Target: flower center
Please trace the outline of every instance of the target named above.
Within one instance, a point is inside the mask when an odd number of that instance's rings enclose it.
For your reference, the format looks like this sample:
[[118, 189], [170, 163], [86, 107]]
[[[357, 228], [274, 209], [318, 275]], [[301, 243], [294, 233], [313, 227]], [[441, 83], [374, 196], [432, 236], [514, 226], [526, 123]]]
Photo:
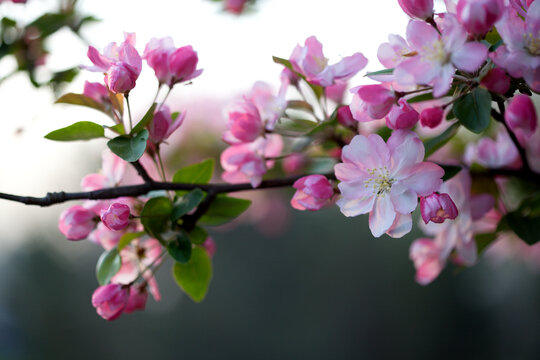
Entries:
[[441, 64], [448, 62], [448, 54], [446, 54], [442, 41], [438, 40], [430, 45], [425, 45], [423, 48], [423, 52], [422, 56], [426, 61], [433, 62], [437, 62]]
[[534, 36], [532, 32], [527, 34], [523, 34], [524, 38], [525, 47], [530, 54], [536, 56], [540, 56], [540, 40], [539, 38]]
[[395, 181], [395, 179], [391, 178], [388, 170], [386, 166], [378, 168], [368, 169], [367, 168], [367, 172], [372, 176], [370, 178], [364, 181], [364, 185], [367, 189], [371, 189], [375, 195], [384, 197], [386, 194], [390, 192], [392, 185]]

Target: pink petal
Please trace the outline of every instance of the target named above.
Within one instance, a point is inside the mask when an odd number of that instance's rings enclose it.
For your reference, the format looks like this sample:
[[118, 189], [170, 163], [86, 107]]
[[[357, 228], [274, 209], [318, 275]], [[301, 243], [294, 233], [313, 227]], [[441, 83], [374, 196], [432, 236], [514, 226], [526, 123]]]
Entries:
[[391, 227], [387, 230], [386, 234], [393, 238], [400, 238], [410, 232], [412, 228], [412, 218], [411, 214], [400, 214], [398, 213]]
[[374, 206], [369, 218], [369, 227], [374, 237], [379, 237], [387, 231], [391, 227], [394, 222], [396, 215], [390, 196], [387, 195], [383, 196], [377, 196]]
[[426, 196], [438, 190], [442, 183], [441, 179], [444, 174], [444, 170], [439, 166], [430, 162], [423, 162], [413, 166], [413, 167], [409, 169], [409, 175], [401, 180], [400, 179], [401, 184], [414, 191], [420, 196]]
[[487, 47], [483, 44], [478, 42], [468, 42], [458, 50], [452, 53], [451, 58], [452, 63], [459, 69], [469, 72], [473, 72], [477, 70], [485, 61], [487, 57], [488, 51]]

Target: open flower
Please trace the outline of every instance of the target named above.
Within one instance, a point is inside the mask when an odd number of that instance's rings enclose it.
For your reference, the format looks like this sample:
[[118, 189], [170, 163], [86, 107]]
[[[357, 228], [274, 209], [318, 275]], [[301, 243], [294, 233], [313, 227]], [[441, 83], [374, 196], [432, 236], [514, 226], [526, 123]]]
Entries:
[[[411, 213], [417, 206], [418, 196], [426, 196], [436, 191], [442, 183], [441, 178], [444, 174], [444, 170], [439, 166], [433, 163], [423, 161], [425, 152], [423, 144], [415, 133], [405, 130], [395, 130], [386, 144], [379, 135], [372, 134], [367, 137], [362, 135], [355, 136], [349, 145], [345, 146], [342, 153], [342, 163], [335, 165], [336, 176], [341, 182], [338, 186], [342, 195], [341, 199], [336, 202], [345, 216], [356, 216], [361, 214], [370, 213], [369, 226], [373, 236], [378, 237], [387, 231], [391, 234], [395, 227], [410, 229], [411, 219]], [[404, 235], [401, 230], [398, 235]]]

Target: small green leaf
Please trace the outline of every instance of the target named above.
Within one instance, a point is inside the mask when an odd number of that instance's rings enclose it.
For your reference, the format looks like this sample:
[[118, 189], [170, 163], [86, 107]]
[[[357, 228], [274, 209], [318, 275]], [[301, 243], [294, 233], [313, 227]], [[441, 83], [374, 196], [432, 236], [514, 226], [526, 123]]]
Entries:
[[205, 196], [204, 192], [199, 189], [195, 189], [180, 198], [179, 200], [174, 206], [172, 210], [172, 220], [176, 221], [185, 215], [198, 206], [204, 197]]
[[279, 122], [276, 127], [277, 132], [284, 130], [284, 131], [288, 131], [301, 133], [305, 133], [310, 131], [315, 128], [318, 124], [316, 122], [308, 120], [300, 119], [281, 118]]
[[462, 167], [461, 166], [451, 165], [440, 165], [443, 169], [445, 172], [444, 176], [442, 178], [443, 181], [447, 181], [454, 177], [456, 175], [462, 170]]
[[480, 133], [486, 129], [489, 125], [491, 117], [491, 104], [492, 100], [489, 91], [483, 88], [477, 87], [473, 91], [458, 99], [453, 106], [453, 111], [459, 122], [472, 132], [476, 133]]
[[131, 134], [135, 134], [140, 132], [141, 131], [150, 123], [154, 116], [154, 112], [157, 105], [157, 103], [153, 103], [151, 107], [148, 109], [146, 113], [141, 120], [137, 123], [133, 129], [132, 128]]
[[165, 197], [156, 197], [147, 201], [140, 215], [142, 225], [144, 226], [145, 231], [155, 238], [161, 239], [161, 233], [165, 232], [169, 228], [172, 209], [172, 204], [169, 198]]
[[121, 135], [124, 135], [125, 133], [125, 131], [124, 124], [122, 123], [111, 126], [110, 126], [107, 128]]
[[432, 154], [443, 146], [456, 134], [460, 124], [456, 122], [442, 133], [436, 137], [428, 139], [424, 141], [425, 151], [425, 158], [427, 158], [432, 155]]
[[149, 134], [147, 130], [144, 129], [134, 137], [130, 137], [122, 135], [119, 136], [110, 140], [107, 144], [111, 151], [123, 159], [129, 162], [133, 162], [138, 160], [144, 153], [146, 149], [147, 142]]
[[199, 222], [204, 225], [215, 226], [224, 224], [236, 218], [249, 208], [251, 201], [244, 199], [229, 197], [221, 194], [214, 199], [206, 213], [200, 218]]
[[374, 76], [381, 75], [389, 75], [393, 74], [394, 69], [392, 68], [388, 69], [384, 69], [379, 71], [372, 72], [369, 72], [364, 75], [364, 77]]
[[189, 236], [183, 231], [179, 232], [176, 237], [176, 238], [167, 245], [167, 250], [170, 256], [177, 262], [184, 264], [188, 262], [191, 256], [192, 252], [192, 245]]
[[192, 243], [196, 245], [200, 245], [204, 243], [208, 237], [208, 234], [205, 229], [199, 226], [195, 226], [191, 232], [189, 234], [190, 239]]
[[97, 279], [100, 285], [106, 285], [114, 275], [118, 272], [121, 267], [121, 259], [119, 254], [117, 248], [112, 248], [112, 249], [103, 253], [99, 258], [97, 263], [96, 270]]
[[529, 245], [532, 245], [540, 241], [540, 217], [526, 217], [517, 211], [506, 213], [506, 215], [503, 218], [507, 223], [510, 229], [515, 232], [517, 236], [518, 236]]
[[135, 239], [139, 238], [145, 235], [146, 233], [142, 231], [141, 232], [131, 233], [129, 233], [123, 234], [118, 243], [117, 248], [119, 252], [128, 245]]
[[177, 119], [180, 114], [180, 112], [174, 112], [171, 114], [171, 118], [173, 122]]
[[67, 127], [56, 130], [49, 133], [45, 136], [46, 139], [58, 141], [66, 141], [87, 140], [104, 137], [104, 128], [100, 125], [92, 122], [86, 121], [82, 121], [73, 124]]
[[454, 113], [453, 110], [454, 109], [449, 109], [451, 110], [447, 113], [446, 118], [447, 122], [448, 121], [452, 120], [456, 118]]
[[478, 254], [481, 254], [485, 249], [486, 251], [487, 247], [495, 241], [496, 237], [496, 233], [483, 233], [481, 234], [476, 234], [474, 237], [477, 246], [477, 250]]
[[213, 174], [214, 164], [214, 159], [208, 159], [198, 163], [187, 166], [179, 170], [174, 174], [173, 178], [173, 182], [177, 183], [196, 184], [204, 184], [208, 183], [211, 179]]
[[317, 98], [318, 99], [320, 99], [324, 92], [324, 88], [321, 86], [310, 83], [303, 74], [299, 73], [294, 70], [292, 65], [290, 61], [285, 59], [274, 56], [273, 57], [273, 61], [286, 67], [292, 71], [298, 76], [307, 82]]
[[426, 93], [424, 93], [407, 99], [407, 102], [411, 104], [414, 103], [432, 100], [434, 99], [433, 94], [430, 92]]
[[92, 108], [102, 112], [107, 113], [104, 107], [100, 103], [89, 97], [82, 94], [70, 93], [64, 95], [57, 99], [55, 103], [59, 103], [77, 105]]
[[289, 60], [281, 58], [275, 56], [271, 57], [273, 58], [274, 63], [280, 64], [294, 71], [291, 63]]
[[385, 126], [384, 126], [377, 130], [377, 134], [386, 142], [387, 142], [392, 133], [392, 130], [389, 128]]
[[287, 108], [289, 108], [297, 110], [304, 110], [313, 113], [313, 108], [308, 102], [300, 100], [289, 100], [287, 103]]
[[189, 295], [193, 301], [198, 302], [202, 301], [206, 295], [212, 276], [212, 264], [208, 255], [204, 249], [197, 247], [192, 250], [191, 259], [185, 264], [176, 262], [173, 268], [173, 275], [177, 283], [187, 295]]

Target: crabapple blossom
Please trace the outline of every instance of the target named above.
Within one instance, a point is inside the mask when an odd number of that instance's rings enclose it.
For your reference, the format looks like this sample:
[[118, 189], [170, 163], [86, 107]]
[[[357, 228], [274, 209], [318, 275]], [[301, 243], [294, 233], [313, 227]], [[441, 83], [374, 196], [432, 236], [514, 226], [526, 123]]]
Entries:
[[426, 224], [430, 221], [437, 223], [441, 223], [448, 219], [455, 219], [458, 214], [458, 211], [454, 203], [448, 194], [444, 193], [434, 193], [428, 196], [420, 198], [420, 207], [421, 215], [423, 220]]
[[75, 205], [63, 211], [60, 216], [58, 225], [60, 232], [65, 235], [68, 240], [80, 240], [85, 239], [96, 226], [96, 222], [95, 220], [96, 216], [93, 211], [80, 205]]
[[311, 175], [300, 178], [292, 185], [297, 190], [291, 200], [291, 206], [296, 209], [301, 210], [309, 210], [313, 211], [320, 210], [324, 205], [328, 204], [334, 193], [333, 187], [325, 176], [319, 175]]
[[333, 101], [338, 104], [342, 103], [343, 102], [343, 98], [348, 85], [347, 82], [343, 81], [336, 81], [335, 84], [329, 86], [325, 88], [325, 94], [327, 98]]
[[376, 85], [366, 85], [351, 89], [351, 91], [354, 95], [350, 107], [351, 112], [354, 119], [360, 122], [365, 122], [383, 118], [388, 114], [396, 100], [394, 92], [382, 85], [378, 84]]
[[302, 169], [308, 162], [308, 158], [304, 154], [300, 153], [293, 153], [283, 159], [282, 163], [283, 171], [288, 174], [293, 174], [297, 173], [302, 170]]
[[226, 11], [236, 14], [241, 14], [244, 9], [245, 5], [247, 2], [247, 0], [225, 0], [225, 4], [224, 7]]
[[122, 159], [107, 149], [102, 152], [102, 169], [101, 173], [95, 173], [87, 175], [81, 180], [81, 188], [85, 191], [91, 191], [105, 188], [118, 186], [122, 179], [125, 173], [127, 163]]
[[394, 130], [401, 129], [410, 129], [418, 122], [419, 116], [418, 112], [404, 99], [402, 97], [398, 102], [398, 106], [394, 106], [390, 111], [386, 117], [386, 124], [389, 128]]
[[427, 19], [433, 16], [433, 0], [398, 0], [399, 5], [406, 14], [413, 18], [417, 18], [423, 20]]
[[424, 162], [424, 147], [421, 141], [415, 133], [405, 130], [395, 130], [386, 144], [379, 135], [372, 134], [368, 136], [358, 135], [354, 137], [350, 144], [344, 147], [342, 153], [342, 163], [335, 165], [335, 175], [341, 182], [338, 186], [343, 198], [336, 202], [344, 216], [356, 216], [361, 214], [370, 213], [369, 226], [372, 233], [376, 238], [387, 232], [391, 232], [396, 225], [409, 228], [412, 221], [410, 213], [417, 207], [417, 196], [426, 196], [438, 190], [442, 182], [444, 171], [440, 166], [430, 162]]
[[149, 134], [150, 139], [153, 143], [158, 144], [168, 139], [172, 134], [176, 130], [181, 126], [186, 116], [186, 112], [182, 112], [174, 119], [167, 105], [164, 105], [157, 111], [156, 111], [152, 120], [148, 126]]
[[349, 106], [343, 106], [338, 109], [337, 114], [337, 119], [340, 124], [346, 127], [350, 127], [355, 125], [356, 123], [355, 119], [353, 117]]
[[428, 238], [422, 238], [414, 241], [410, 247], [409, 256], [413, 262], [416, 269], [415, 280], [421, 285], [426, 285], [433, 281], [441, 272], [445, 265], [445, 259], [441, 259], [441, 250], [436, 242]]
[[403, 85], [411, 85], [420, 84], [433, 86], [433, 97], [440, 97], [446, 94], [450, 88], [453, 75], [457, 69], [469, 72], [474, 72], [483, 64], [487, 56], [488, 50], [486, 46], [479, 42], [467, 42], [467, 34], [453, 14], [445, 14], [444, 19], [441, 24], [441, 33], [425, 22], [413, 20], [407, 25], [407, 40], [415, 54], [399, 63], [394, 71], [394, 75], [397, 82]]
[[130, 212], [130, 208], [126, 205], [121, 203], [112, 203], [107, 210], [101, 213], [101, 220], [107, 228], [114, 231], [118, 231], [123, 229], [127, 227], [129, 223]]
[[364, 68], [367, 63], [367, 59], [360, 53], [356, 53], [350, 56], [344, 58], [339, 62], [332, 65], [328, 65], [328, 59], [324, 57], [322, 50], [322, 45], [314, 35], [305, 40], [305, 46], [296, 45], [290, 57], [290, 60], [294, 70], [304, 75], [309, 83], [326, 87], [332, 85], [337, 80], [347, 80]]
[[537, 126], [537, 116], [534, 104], [529, 96], [522, 94], [516, 95], [510, 100], [505, 113], [505, 120], [508, 125], [517, 136], [521, 143], [523, 143], [534, 134]]
[[401, 61], [407, 58], [406, 55], [411, 53], [409, 46], [404, 38], [399, 35], [391, 34], [388, 36], [389, 42], [381, 44], [378, 49], [377, 56], [380, 62], [387, 68], [393, 68], [397, 66]]
[[223, 136], [223, 140], [230, 144], [239, 143], [246, 143], [254, 141], [258, 137], [262, 135], [263, 129], [263, 124], [260, 116], [259, 111], [253, 102], [246, 99], [242, 99], [244, 100], [236, 102], [229, 108], [227, 125], [228, 131]]
[[106, 87], [102, 84], [97, 82], [93, 82], [85, 81], [83, 92], [83, 96], [84, 95], [92, 99], [101, 104], [105, 103], [110, 102], [109, 97], [109, 93]]
[[514, 167], [519, 166], [519, 162], [520, 160], [518, 151], [508, 134], [500, 130], [495, 141], [486, 137], [481, 138], [476, 145], [471, 143], [467, 147], [465, 154], [465, 161], [470, 164], [476, 162], [481, 165], [492, 169], [507, 167]]
[[495, 93], [504, 94], [509, 90], [510, 86], [510, 78], [506, 74], [506, 73], [502, 68], [495, 67], [488, 72], [481, 80], [480, 84], [485, 87], [490, 91]]
[[491, 28], [500, 18], [504, 9], [504, 0], [459, 0], [456, 10], [457, 10], [457, 16], [460, 22], [469, 33], [479, 35], [485, 35]]
[[125, 309], [129, 299], [129, 291], [128, 286], [119, 284], [109, 284], [98, 287], [92, 295], [92, 304], [96, 309], [97, 313], [106, 320], [113, 320], [119, 317]]
[[146, 304], [148, 296], [146, 289], [146, 284], [135, 284], [129, 287], [129, 297], [123, 312], [127, 313], [131, 313], [139, 310], [141, 311], [145, 309]]
[[118, 46], [115, 42], [108, 44], [101, 55], [95, 47], [89, 45], [88, 56], [95, 66], [83, 66], [85, 69], [96, 72], [101, 72], [105, 73], [105, 82], [110, 90], [115, 93], [127, 93], [135, 87], [137, 79], [142, 69], [142, 60], [139, 54], [135, 48], [135, 34], [131, 33], [125, 33], [125, 41]]
[[444, 113], [444, 111], [441, 107], [435, 106], [437, 107], [432, 107], [422, 110], [419, 116], [420, 121], [421, 125], [426, 127], [433, 128], [437, 127], [442, 121]]

